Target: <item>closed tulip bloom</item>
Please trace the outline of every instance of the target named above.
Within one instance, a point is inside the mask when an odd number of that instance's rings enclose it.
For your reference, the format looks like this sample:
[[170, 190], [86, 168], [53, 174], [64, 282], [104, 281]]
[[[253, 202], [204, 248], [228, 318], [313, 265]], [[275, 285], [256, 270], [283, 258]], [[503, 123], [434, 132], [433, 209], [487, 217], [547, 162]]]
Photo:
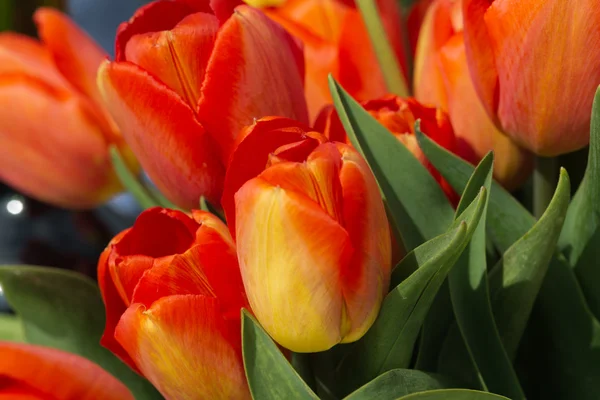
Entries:
[[[380, 98], [363, 102], [362, 106], [400, 141], [404, 144], [411, 153], [425, 166], [440, 185], [451, 202], [457, 203], [459, 197], [426, 158], [418, 144], [414, 129], [415, 122], [419, 119], [422, 132], [442, 147], [470, 161], [473, 157], [471, 152], [465, 151], [459, 147], [454, 132], [447, 115], [441, 110], [434, 107], [428, 107], [411, 98], [404, 99], [394, 95], [387, 95]], [[349, 142], [342, 124], [334, 107], [330, 106], [324, 109], [318, 118], [315, 124], [316, 129], [323, 132], [330, 140]]]
[[92, 362], [82, 357], [55, 349], [34, 345], [6, 342], [0, 342], [0, 375], [2, 379], [0, 387], [0, 400], [29, 400], [42, 399], [65, 400], [135, 400], [125, 385], [100, 367]]
[[415, 96], [419, 101], [444, 109], [448, 114], [458, 140], [458, 145], [463, 151], [473, 153], [473, 162], [477, 162], [490, 151], [495, 152], [494, 178], [509, 189], [517, 188], [528, 178], [533, 166], [533, 155], [502, 133], [487, 113], [476, 92], [469, 71], [465, 51], [461, 5], [459, 0], [435, 0], [428, 11], [421, 29], [415, 63]]
[[589, 143], [590, 111], [596, 89], [600, 82], [600, 12], [597, 0], [464, 0], [463, 4], [465, 44], [469, 68], [478, 94], [486, 110], [501, 130], [522, 146], [541, 156], [553, 156], [580, 149]]
[[55, 10], [43, 8], [36, 12], [34, 18], [38, 26], [40, 41], [14, 33], [0, 33], [0, 180], [33, 197], [59, 206], [71, 208], [90, 208], [101, 203], [122, 189], [112, 169], [108, 151], [109, 144], [116, 144], [126, 156], [132, 169], [137, 169], [118, 131], [101, 103], [95, 80], [97, 68], [106, 56], [102, 50], [66, 16]]
[[[345, 0], [291, 0], [283, 1], [245, 0], [249, 4], [266, 7], [265, 11], [271, 18], [279, 23], [304, 44], [304, 54], [306, 61], [306, 79], [305, 88], [311, 120], [313, 120], [325, 105], [332, 103], [327, 77], [330, 73], [350, 94], [359, 100], [366, 100], [384, 95], [387, 91], [384, 79], [382, 75], [363, 20], [353, 1]], [[396, 0], [378, 0], [379, 11], [395, 53], [405, 70], [405, 57], [403, 49], [402, 31], [400, 27], [401, 15]]]
[[[390, 235], [385, 212], [377, 184], [367, 164], [353, 148], [346, 144], [329, 142], [316, 132], [303, 131], [302, 127], [292, 121], [275, 118], [260, 120], [251, 127], [233, 155], [226, 181], [226, 193], [234, 193], [234, 210], [228, 210], [228, 217], [235, 220], [236, 243], [242, 276], [250, 304], [257, 318], [269, 334], [282, 346], [297, 352], [314, 352], [326, 350], [339, 343], [353, 342], [362, 337], [377, 317], [382, 301], [388, 290], [391, 264]], [[254, 154], [254, 163], [243, 163], [251, 157], [247, 154]], [[280, 140], [282, 131], [288, 140]]]
[[307, 114], [303, 91], [303, 60], [298, 46], [284, 30], [256, 9], [243, 5], [233, 8], [237, 2], [224, 0], [172, 1], [160, 0], [140, 8], [131, 19], [120, 26], [116, 40], [116, 62], [105, 62], [99, 73], [99, 85], [110, 111], [149, 176], [171, 201], [184, 208], [194, 208], [202, 194], [216, 205], [221, 195], [226, 165], [236, 137], [242, 127], [265, 115], [280, 115], [307, 121]]
[[242, 363], [240, 309], [248, 307], [237, 261], [235, 246], [227, 228], [217, 217], [203, 211], [194, 211], [191, 217], [181, 212], [153, 207], [142, 213], [131, 228], [116, 236], [101, 255], [98, 266], [98, 279], [107, 314], [106, 328], [101, 343], [151, 382], [167, 400], [192, 399], [250, 399]]

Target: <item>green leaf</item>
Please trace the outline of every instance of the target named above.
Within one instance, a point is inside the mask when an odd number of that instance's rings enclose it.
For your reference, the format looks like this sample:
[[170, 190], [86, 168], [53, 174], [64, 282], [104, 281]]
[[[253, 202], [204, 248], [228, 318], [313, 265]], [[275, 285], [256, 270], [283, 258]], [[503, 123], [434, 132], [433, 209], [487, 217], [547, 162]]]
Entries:
[[556, 191], [548, 207], [538, 222], [522, 237], [507, 250], [500, 261], [493, 269], [490, 274], [490, 289], [495, 319], [506, 350], [510, 357], [514, 359], [529, 317], [545, 276], [550, 261], [555, 251], [557, 241], [561, 231], [569, 203], [570, 197], [570, 184], [567, 172], [562, 168]]
[[330, 77], [330, 88], [337, 111], [348, 136], [354, 146], [363, 154], [375, 176], [387, 205], [392, 221], [402, 236], [402, 241], [409, 252], [426, 241], [445, 232], [453, 219], [453, 210], [439, 185], [427, 170], [412, 154], [408, 149], [366, 111]]
[[19, 317], [15, 315], [0, 313], [0, 341], [25, 342], [25, 335], [22, 323]]
[[113, 167], [121, 183], [134, 197], [142, 208], [143, 209], [147, 209], [159, 205], [159, 203], [149, 194], [144, 186], [139, 182], [137, 178], [129, 169], [116, 145], [111, 145], [109, 148], [110, 156]]
[[94, 282], [79, 273], [51, 268], [18, 265], [0, 267], [0, 282], [7, 300], [22, 320], [25, 336], [28, 343], [36, 344], [56, 348], [82, 356], [96, 363], [126, 384], [137, 400], [162, 398], [149, 382], [142, 378], [130, 369], [109, 351], [101, 346], [99, 342], [104, 329], [105, 319], [104, 306], [98, 288]]
[[429, 245], [425, 244], [406, 256], [403, 262], [419, 264], [419, 268], [390, 292], [383, 302], [378, 318], [362, 339], [355, 343], [352, 349], [342, 361], [338, 369], [339, 381], [351, 386], [345, 390], [352, 390], [389, 370], [408, 367], [415, 343], [424, 320], [435, 296], [450, 270], [468, 243], [482, 215], [487, 199], [486, 191], [482, 188], [481, 193], [451, 227], [446, 235], [452, 236], [452, 240], [443, 239], [435, 239], [447, 245], [439, 248], [437, 253], [432, 254]]
[[600, 268], [597, 268], [597, 253], [600, 246], [600, 124], [600, 88], [599, 86], [594, 101], [591, 120], [589, 153], [587, 166], [583, 180], [577, 191], [569, 208], [562, 233], [559, 242], [559, 247], [574, 268], [575, 273], [580, 283], [585, 296], [589, 303], [596, 317], [600, 319]]
[[[492, 312], [488, 286], [486, 254], [486, 239], [485, 230], [487, 205], [467, 249], [463, 254], [449, 275], [449, 285], [455, 317], [466, 349], [475, 369], [481, 387], [488, 391], [505, 395], [513, 399], [525, 399], [524, 395], [515, 372], [503, 346]], [[479, 189], [483, 186], [489, 190], [492, 182], [493, 162], [493, 157], [490, 152], [480, 163], [470, 179], [464, 192], [457, 210], [457, 214], [471, 202]], [[459, 343], [449, 343], [453, 348], [457, 349], [461, 348]]]
[[253, 398], [259, 400], [274, 400], [285, 399], [289, 400], [318, 399], [316, 395], [300, 377], [273, 341], [258, 323], [246, 310], [242, 310], [242, 338], [244, 363], [249, 386]]
[[199, 205], [200, 203], [200, 209], [203, 211], [209, 212], [216, 216], [224, 222], [226, 223], [225, 218], [221, 212], [214, 206], [203, 196], [202, 197], [201, 195]]
[[511, 400], [506, 397], [490, 393], [465, 389], [443, 389], [441, 390], [435, 390], [416, 393], [402, 397], [398, 400]]
[[394, 369], [381, 375], [349, 395], [343, 400], [395, 400], [402, 396], [418, 392], [429, 390], [457, 387], [457, 383], [443, 376], [416, 370], [408, 369]]

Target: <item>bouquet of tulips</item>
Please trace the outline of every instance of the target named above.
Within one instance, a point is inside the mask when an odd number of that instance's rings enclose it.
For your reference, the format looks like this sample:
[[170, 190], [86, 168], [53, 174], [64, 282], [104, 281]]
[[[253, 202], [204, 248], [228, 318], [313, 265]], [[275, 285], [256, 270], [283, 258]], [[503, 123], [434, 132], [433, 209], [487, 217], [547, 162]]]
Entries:
[[[599, 399], [600, 393], [600, 92], [600, 4], [595, 0], [274, 0], [157, 0], [142, 7], [117, 30], [113, 60], [64, 14], [45, 7], [34, 13], [40, 40], [8, 32], [0, 34], [0, 179], [32, 197], [67, 208], [94, 208], [126, 187], [144, 208], [133, 225], [113, 238], [98, 260], [97, 282], [73, 272], [26, 265], [0, 267], [0, 285], [15, 314], [0, 316], [0, 399], [115, 399], [396, 400]], [[572, 178], [560, 165], [576, 150]], [[143, 169], [153, 184], [139, 178]]]

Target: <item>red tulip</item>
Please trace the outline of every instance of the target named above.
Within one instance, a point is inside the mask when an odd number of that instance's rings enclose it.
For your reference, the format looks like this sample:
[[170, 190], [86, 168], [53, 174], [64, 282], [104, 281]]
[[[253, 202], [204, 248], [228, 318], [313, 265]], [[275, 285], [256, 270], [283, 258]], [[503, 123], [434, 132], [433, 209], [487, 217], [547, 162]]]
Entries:
[[181, 212], [153, 207], [142, 213], [131, 228], [116, 236], [101, 255], [98, 267], [98, 277], [102, 295], [106, 307], [107, 319], [102, 344], [147, 378], [169, 400], [186, 398], [225, 399], [250, 399], [242, 359], [240, 309], [248, 307], [238, 265], [234, 244], [225, 225], [213, 215], [202, 211], [194, 211], [191, 217]]
[[291, 37], [259, 11], [245, 5], [239, 6], [231, 13], [234, 2], [221, 0], [175, 1], [160, 0], [140, 8], [130, 20], [119, 27], [116, 42], [116, 61], [104, 64], [99, 71], [99, 85], [108, 107], [147, 173], [170, 200], [184, 208], [196, 207], [201, 194], [216, 205], [221, 195], [226, 163], [240, 129], [255, 119], [268, 115], [283, 115], [307, 121], [307, 114], [302, 83], [302, 56]]
[[477, 162], [493, 149], [495, 154], [494, 177], [506, 187], [510, 189], [518, 187], [528, 178], [533, 166], [532, 154], [517, 145], [497, 128], [486, 112], [476, 93], [469, 73], [465, 51], [460, 0], [435, 0], [426, 15], [421, 31], [415, 65], [415, 96], [421, 102], [439, 107], [447, 112], [461, 147], [470, 149], [474, 154], [473, 162]]
[[114, 377], [97, 365], [79, 356], [58, 350], [34, 345], [6, 342], [0, 342], [0, 400], [30, 400], [41, 399], [64, 400], [135, 400], [126, 387]]
[[247, 129], [245, 137], [233, 153], [227, 175], [223, 202], [231, 227], [235, 229], [238, 254], [243, 279], [250, 304], [262, 326], [282, 346], [298, 352], [312, 352], [325, 350], [338, 343], [352, 342], [362, 337], [377, 317], [381, 303], [388, 290], [391, 260], [390, 237], [384, 208], [377, 184], [367, 164], [353, 148], [343, 143], [326, 142], [324, 137], [303, 127], [296, 122], [281, 118], [269, 118], [258, 121]]
[[[106, 56], [98, 46], [66, 16], [53, 9], [43, 8], [37, 11], [34, 18], [38, 26], [41, 42], [15, 33], [0, 33], [0, 179], [21, 191], [46, 202], [69, 208], [88, 208], [102, 203], [121, 189], [109, 159], [108, 146], [115, 143], [128, 156], [128, 151], [116, 127], [103, 107], [95, 83], [98, 66]], [[130, 158], [131, 167], [135, 169], [135, 162]]]
[[[425, 166], [439, 183], [449, 199], [455, 204], [458, 200], [458, 196], [425, 157], [418, 144], [414, 131], [414, 125], [417, 119], [421, 119], [421, 130], [435, 142], [446, 149], [472, 161], [472, 154], [459, 147], [447, 115], [439, 109], [425, 106], [411, 98], [404, 99], [393, 95], [388, 95], [381, 98], [363, 102], [362, 106], [376, 119], [390, 131]], [[349, 142], [344, 129], [334, 107], [330, 106], [324, 109], [315, 124], [316, 129], [322, 131], [331, 140]]]
[[478, 95], [488, 113], [501, 130], [522, 146], [541, 156], [552, 156], [580, 149], [589, 143], [590, 112], [595, 92], [600, 82], [600, 10], [596, 0], [463, 0], [465, 44], [469, 67]]
[[[325, 105], [332, 103], [327, 77], [330, 73], [351, 95], [360, 100], [364, 100], [381, 96], [388, 92], [382, 75], [363, 20], [353, 1], [343, 0], [294, 0], [280, 1], [244, 0], [248, 3], [258, 6], [278, 6], [264, 9], [268, 16], [280, 24], [303, 43], [306, 62], [306, 96], [312, 121]], [[406, 69], [405, 55], [403, 48], [402, 31], [400, 27], [401, 15], [396, 0], [379, 0], [378, 5], [388, 36], [405, 71]]]

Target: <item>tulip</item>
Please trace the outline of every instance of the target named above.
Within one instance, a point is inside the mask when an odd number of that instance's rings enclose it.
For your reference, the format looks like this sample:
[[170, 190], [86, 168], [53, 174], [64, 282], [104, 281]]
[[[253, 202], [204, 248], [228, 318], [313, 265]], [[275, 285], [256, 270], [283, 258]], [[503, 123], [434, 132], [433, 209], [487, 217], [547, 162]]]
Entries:
[[233, 241], [226, 227], [218, 218], [207, 212], [194, 210], [191, 217], [182, 212], [152, 207], [140, 215], [133, 226], [116, 236], [101, 255], [98, 266], [98, 279], [107, 314], [106, 326], [101, 343], [151, 382], [167, 400], [182, 399], [249, 399], [241, 352], [241, 328], [240, 311], [242, 307], [248, 308]]
[[58, 350], [35, 345], [6, 342], [0, 342], [0, 377], [2, 377], [0, 387], [0, 399], [15, 400], [49, 399], [58, 400], [134, 400], [133, 396], [123, 384], [100, 367], [85, 358]]
[[383, 203], [375, 180], [367, 164], [353, 148], [346, 144], [329, 142], [320, 134], [303, 129], [299, 124], [280, 118], [269, 118], [258, 121], [247, 130], [244, 138], [233, 154], [227, 174], [225, 195], [233, 195], [233, 210], [229, 209], [232, 199], [223, 199], [230, 226], [234, 225], [240, 269], [249, 302], [257, 318], [268, 333], [282, 346], [297, 352], [313, 352], [326, 350], [338, 343], [352, 342], [361, 338], [375, 320], [389, 285], [391, 260], [390, 235]]
[[[97, 45], [66, 16], [55, 10], [43, 8], [37, 11], [34, 18], [38, 26], [41, 42], [15, 33], [0, 33], [0, 180], [33, 197], [59, 206], [71, 208], [90, 208], [103, 202], [122, 189], [109, 161], [108, 146], [115, 143], [128, 156], [128, 151], [117, 129], [100, 102], [95, 80], [96, 71], [105, 55]], [[135, 169], [135, 162], [129, 157], [130, 168]]]
[[463, 4], [465, 45], [468, 64], [476, 90], [486, 110], [501, 130], [522, 146], [541, 156], [554, 156], [582, 148], [589, 143], [590, 112], [595, 92], [600, 80], [600, 10], [597, 0], [495, 0], [465, 0]]
[[230, 6], [236, 3], [223, 0], [206, 1], [162, 1], [151, 3], [139, 9], [131, 20], [120, 25], [116, 40], [116, 61], [104, 63], [99, 72], [98, 82], [109, 109], [147, 173], [162, 192], [175, 204], [188, 209], [196, 207], [201, 194], [216, 206], [221, 195], [226, 165], [235, 140], [242, 127], [265, 115], [280, 115], [306, 121], [307, 115], [302, 83], [302, 57], [297, 46], [288, 34], [259, 11], [245, 5], [238, 6], [232, 14]]
[[[294, 0], [280, 1], [246, 0], [247, 3], [257, 6], [273, 6], [265, 9], [266, 14], [280, 24], [303, 43], [306, 62], [306, 79], [305, 88], [311, 121], [315, 118], [323, 107], [333, 102], [328, 87], [329, 73], [353, 96], [359, 100], [364, 100], [381, 96], [388, 92], [365, 25], [361, 16], [353, 1], [337, 0]], [[378, 5], [389, 39], [401, 64], [406, 72], [406, 66], [401, 29], [399, 23], [402, 17], [396, 0], [379, 0]]]
[[498, 129], [487, 113], [477, 95], [469, 73], [465, 51], [460, 0], [435, 0], [427, 12], [421, 31], [415, 65], [415, 97], [421, 102], [439, 107], [448, 113], [462, 153], [471, 153], [470, 161], [477, 162], [490, 151], [495, 152], [494, 178], [508, 189], [518, 188], [528, 178], [533, 166], [533, 155], [515, 143]]
[[[435, 142], [446, 149], [463, 157], [470, 160], [473, 156], [459, 147], [447, 115], [439, 109], [425, 106], [411, 98], [404, 99], [394, 95], [388, 95], [381, 98], [363, 102], [362, 106], [376, 119], [384, 126], [425, 166], [440, 185], [452, 203], [457, 204], [459, 197], [426, 158], [419, 146], [414, 131], [415, 122], [420, 118], [421, 130]], [[331, 140], [349, 143], [344, 129], [334, 107], [330, 106], [322, 111], [315, 124], [315, 128], [323, 133]]]

